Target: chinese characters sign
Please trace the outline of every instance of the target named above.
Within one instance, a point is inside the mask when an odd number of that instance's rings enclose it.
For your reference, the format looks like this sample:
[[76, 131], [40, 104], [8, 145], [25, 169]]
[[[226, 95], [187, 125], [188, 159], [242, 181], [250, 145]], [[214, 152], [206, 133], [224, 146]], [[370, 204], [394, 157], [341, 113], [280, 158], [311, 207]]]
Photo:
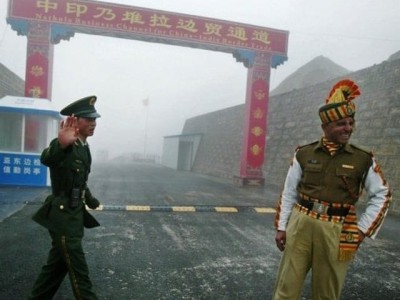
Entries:
[[21, 185], [38, 186], [45, 186], [47, 177], [47, 168], [41, 164], [39, 155], [12, 154], [10, 153], [0, 153], [0, 183], [3, 184]]
[[9, 18], [40, 21], [48, 23], [69, 25], [74, 30], [87, 33], [106, 32], [127, 35], [135, 39], [151, 40], [155, 38], [159, 41], [181, 45], [209, 45], [209, 49], [227, 51], [238, 48], [256, 51], [265, 52], [286, 56], [287, 48], [288, 32], [274, 29], [233, 22], [174, 13], [137, 7], [121, 5], [95, 1], [75, 0], [10, 0]]

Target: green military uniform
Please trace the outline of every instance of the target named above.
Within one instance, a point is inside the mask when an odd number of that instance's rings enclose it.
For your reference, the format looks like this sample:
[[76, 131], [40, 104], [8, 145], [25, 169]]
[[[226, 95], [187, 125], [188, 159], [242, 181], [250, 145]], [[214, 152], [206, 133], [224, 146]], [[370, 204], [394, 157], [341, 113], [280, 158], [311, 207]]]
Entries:
[[[52, 240], [52, 247], [49, 253], [47, 262], [36, 281], [28, 299], [52, 299], [63, 280], [68, 272], [76, 299], [98, 299], [92, 289], [92, 284], [89, 278], [89, 273], [82, 245], [82, 239], [84, 235], [84, 226], [89, 229], [100, 225], [86, 209], [85, 204], [90, 208], [95, 208], [99, 206], [99, 202], [91, 193], [87, 185], [87, 181], [91, 164], [91, 155], [88, 145], [77, 138], [75, 143], [63, 149], [60, 145], [57, 137], [50, 144], [42, 153], [40, 162], [49, 167], [52, 187], [52, 194], [47, 197], [44, 204], [33, 217], [33, 220], [48, 229]], [[69, 106], [65, 114], [85, 112], [81, 117], [88, 118], [95, 118], [99, 116], [94, 109], [92, 96], [75, 102]]]

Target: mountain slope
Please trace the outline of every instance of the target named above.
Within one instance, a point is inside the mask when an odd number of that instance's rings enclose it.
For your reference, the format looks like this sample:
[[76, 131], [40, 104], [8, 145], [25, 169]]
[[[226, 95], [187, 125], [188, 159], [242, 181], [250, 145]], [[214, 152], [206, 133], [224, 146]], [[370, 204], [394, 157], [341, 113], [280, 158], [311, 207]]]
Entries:
[[338, 77], [348, 74], [350, 71], [336, 64], [329, 59], [323, 56], [318, 56], [297, 70], [280, 83], [275, 89], [271, 91], [271, 96], [283, 93], [289, 92], [295, 89], [299, 89], [322, 82]]

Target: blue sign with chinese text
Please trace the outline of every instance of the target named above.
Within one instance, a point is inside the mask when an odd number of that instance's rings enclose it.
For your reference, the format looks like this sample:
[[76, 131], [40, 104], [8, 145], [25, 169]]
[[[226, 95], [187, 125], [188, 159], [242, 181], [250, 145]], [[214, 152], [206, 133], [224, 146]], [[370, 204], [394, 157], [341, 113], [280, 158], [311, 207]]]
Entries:
[[47, 167], [41, 164], [40, 159], [40, 155], [31, 155], [20, 153], [0, 153], [0, 184], [9, 185], [43, 186], [46, 186], [47, 176]]

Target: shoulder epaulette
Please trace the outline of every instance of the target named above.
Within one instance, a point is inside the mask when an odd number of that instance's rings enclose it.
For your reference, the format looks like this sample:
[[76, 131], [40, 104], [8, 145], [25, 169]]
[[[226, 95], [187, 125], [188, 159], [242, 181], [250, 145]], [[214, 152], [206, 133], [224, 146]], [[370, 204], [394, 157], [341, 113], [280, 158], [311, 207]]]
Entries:
[[297, 152], [298, 150], [307, 146], [316, 146], [314, 145], [318, 144], [319, 141], [315, 141], [313, 142], [308, 144], [302, 145], [298, 145], [296, 149]]
[[373, 156], [373, 155], [372, 151], [369, 151], [353, 144], [350, 144], [350, 146], [356, 149], [366, 153], [371, 156]]

